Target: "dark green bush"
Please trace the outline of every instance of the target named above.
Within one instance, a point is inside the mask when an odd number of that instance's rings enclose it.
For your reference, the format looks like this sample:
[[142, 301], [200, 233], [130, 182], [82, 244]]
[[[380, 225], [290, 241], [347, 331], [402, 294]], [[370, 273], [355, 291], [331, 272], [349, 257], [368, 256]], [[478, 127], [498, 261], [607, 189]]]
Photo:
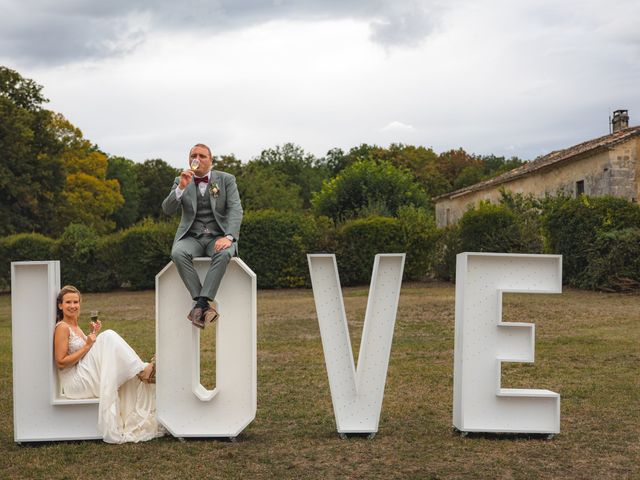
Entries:
[[630, 291], [640, 289], [640, 228], [630, 228], [608, 232], [603, 232], [598, 234], [594, 243], [587, 250], [587, 266], [576, 278], [575, 285], [581, 288], [596, 289], [608, 291]]
[[356, 162], [343, 170], [335, 177], [323, 183], [322, 189], [314, 194], [312, 201], [316, 213], [327, 216], [337, 221], [350, 218], [361, 217], [371, 213], [376, 213], [395, 216], [402, 205], [413, 205], [419, 207], [428, 207], [429, 199], [420, 185], [414, 181], [412, 174], [385, 161], [377, 162], [370, 160]]
[[536, 253], [543, 253], [543, 241], [539, 203], [532, 198], [504, 191], [499, 205], [483, 202], [476, 207], [467, 211], [457, 225], [440, 230], [435, 249], [433, 261], [434, 274], [438, 278], [451, 281], [455, 280], [456, 255], [461, 252]]
[[331, 249], [331, 236], [332, 224], [325, 218], [315, 218], [301, 213], [269, 210], [262, 210], [245, 214], [240, 236], [239, 255], [257, 275], [258, 287], [264, 288], [298, 287], [310, 284], [307, 259], [306, 254]]
[[455, 281], [456, 267], [456, 255], [463, 251], [460, 244], [460, 227], [456, 224], [438, 230], [432, 262], [432, 268], [434, 276], [439, 279], [452, 282]]
[[105, 259], [111, 258], [119, 283], [126, 288], [139, 289], [155, 288], [155, 275], [170, 262], [171, 249], [177, 226], [172, 222], [154, 222], [150, 220], [146, 220], [141, 223], [116, 234], [101, 245], [101, 253]]
[[0, 238], [0, 291], [6, 291], [10, 289], [11, 275], [11, 262], [22, 261], [55, 260], [55, 240], [37, 233], [22, 233]]
[[438, 233], [433, 216], [430, 212], [423, 208], [419, 208], [412, 206], [402, 206], [398, 212], [398, 218], [403, 235], [404, 247], [404, 252], [406, 252], [406, 259], [404, 271], [404, 280], [423, 280], [429, 277], [433, 276], [433, 264]]
[[78, 224], [70, 224], [63, 232], [56, 244], [56, 257], [60, 260], [62, 284], [73, 284], [82, 291], [90, 292], [111, 290], [117, 286], [113, 269], [113, 265], [100, 261], [97, 253], [98, 249], [99, 237], [95, 230], [87, 226]]
[[483, 202], [474, 209], [469, 210], [464, 214], [459, 223], [460, 233], [460, 248], [466, 252], [500, 252], [505, 253], [520, 252], [522, 244], [518, 220], [515, 214], [508, 208], [502, 205], [495, 205]]
[[405, 253], [405, 245], [400, 221], [395, 218], [373, 216], [367, 218], [357, 219], [346, 222], [339, 227], [337, 233], [338, 242], [336, 254], [340, 277], [342, 285], [369, 284], [375, 255], [379, 253]]
[[550, 203], [543, 216], [543, 222], [547, 238], [547, 248], [551, 253], [563, 254], [563, 275], [565, 282], [576, 285], [582, 282], [579, 278], [589, 264], [589, 254], [598, 237], [605, 233], [630, 228], [640, 228], [640, 206], [616, 197], [591, 197], [582, 196], [578, 198]]

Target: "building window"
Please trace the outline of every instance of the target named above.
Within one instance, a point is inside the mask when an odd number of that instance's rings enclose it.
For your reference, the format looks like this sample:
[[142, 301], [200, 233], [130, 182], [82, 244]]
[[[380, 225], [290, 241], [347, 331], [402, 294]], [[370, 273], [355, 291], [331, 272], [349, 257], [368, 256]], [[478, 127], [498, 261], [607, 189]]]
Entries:
[[576, 182], [576, 197], [582, 194], [584, 194], [585, 190], [584, 189], [584, 180], [581, 180]]
[[448, 207], [445, 211], [445, 226], [448, 226], [450, 223], [450, 210]]

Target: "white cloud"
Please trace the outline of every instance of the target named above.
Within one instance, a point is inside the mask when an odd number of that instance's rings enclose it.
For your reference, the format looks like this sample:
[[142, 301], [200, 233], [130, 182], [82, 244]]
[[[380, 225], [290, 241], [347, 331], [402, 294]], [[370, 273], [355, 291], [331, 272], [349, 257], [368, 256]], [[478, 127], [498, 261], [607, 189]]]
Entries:
[[383, 132], [407, 132], [414, 131], [414, 127], [411, 125], [405, 124], [401, 122], [397, 121], [393, 121], [380, 129]]
[[[177, 166], [183, 163], [186, 149], [197, 141], [209, 142], [217, 153], [234, 153], [246, 161], [267, 148], [290, 141], [319, 156], [334, 147], [349, 148], [364, 142], [385, 145], [394, 142], [431, 146], [437, 151], [461, 147], [470, 152], [531, 158], [607, 133], [609, 108], [628, 108], [634, 125], [639, 123], [640, 39], [633, 20], [640, 16], [638, 2], [615, 0], [606, 7], [596, 0], [559, 2], [488, 0], [450, 2], [444, 10], [437, 2], [401, 1], [298, 2], [257, 0], [208, 2], [191, 0], [186, 10], [180, 2], [158, 2], [155, 12], [139, 9], [136, 2], [41, 1], [41, 9], [28, 9], [17, 1], [9, 1], [8, 15], [0, 23], [0, 62], [45, 86], [44, 93], [52, 100], [48, 107], [64, 114], [106, 152], [139, 160], [160, 157]], [[17, 42], [54, 15], [64, 19], [58, 27], [80, 29], [56, 45]], [[386, 33], [382, 25], [403, 24], [405, 29]], [[48, 62], [33, 63], [39, 55], [59, 56]], [[206, 24], [213, 14], [217, 23]]]

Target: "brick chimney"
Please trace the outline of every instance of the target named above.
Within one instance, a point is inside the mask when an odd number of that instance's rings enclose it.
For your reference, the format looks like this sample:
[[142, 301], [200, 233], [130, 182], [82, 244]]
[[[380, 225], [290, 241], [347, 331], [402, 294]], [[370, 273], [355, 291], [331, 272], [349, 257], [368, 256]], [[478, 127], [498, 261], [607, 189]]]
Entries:
[[613, 116], [611, 120], [612, 130], [612, 134], [624, 129], [628, 128], [629, 124], [629, 119], [628, 110], [617, 110], [613, 112]]

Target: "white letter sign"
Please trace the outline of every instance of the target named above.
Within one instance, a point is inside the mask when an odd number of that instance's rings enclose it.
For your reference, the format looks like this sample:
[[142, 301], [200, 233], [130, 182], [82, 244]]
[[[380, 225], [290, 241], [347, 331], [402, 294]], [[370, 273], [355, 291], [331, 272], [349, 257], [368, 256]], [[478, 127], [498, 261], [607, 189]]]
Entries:
[[354, 363], [335, 255], [331, 254], [308, 255], [311, 279], [337, 427], [338, 433], [377, 433], [391, 347], [405, 259], [405, 254], [378, 254], [375, 258], [359, 353], [357, 371]]
[[[235, 437], [255, 418], [257, 388], [256, 339], [256, 275], [238, 258], [233, 258], [228, 266], [217, 294], [216, 301], [220, 317], [213, 325], [207, 324], [207, 328], [216, 328], [216, 388], [208, 391], [200, 382], [200, 330], [194, 327], [185, 317], [194, 304], [179, 275], [172, 261], [156, 276], [157, 413], [159, 421], [176, 437]], [[210, 263], [210, 258], [193, 259], [195, 267], [202, 281]]]
[[504, 292], [538, 293], [560, 293], [562, 288], [562, 257], [557, 255], [538, 255], [483, 253], [465, 253], [457, 254], [455, 310], [454, 402], [453, 415], [453, 426], [463, 432], [558, 433], [560, 428], [560, 395], [549, 390], [537, 389], [514, 389], [501, 387], [501, 362], [534, 362], [535, 324], [519, 322], [502, 322], [502, 297]]
[[98, 428], [98, 399], [75, 400], [67, 399], [61, 395], [53, 353], [53, 339], [56, 316], [56, 300], [60, 287], [60, 261], [34, 261], [30, 262], [12, 262], [11, 267], [12, 341], [13, 360], [14, 440], [18, 442], [44, 441], [101, 438]]

